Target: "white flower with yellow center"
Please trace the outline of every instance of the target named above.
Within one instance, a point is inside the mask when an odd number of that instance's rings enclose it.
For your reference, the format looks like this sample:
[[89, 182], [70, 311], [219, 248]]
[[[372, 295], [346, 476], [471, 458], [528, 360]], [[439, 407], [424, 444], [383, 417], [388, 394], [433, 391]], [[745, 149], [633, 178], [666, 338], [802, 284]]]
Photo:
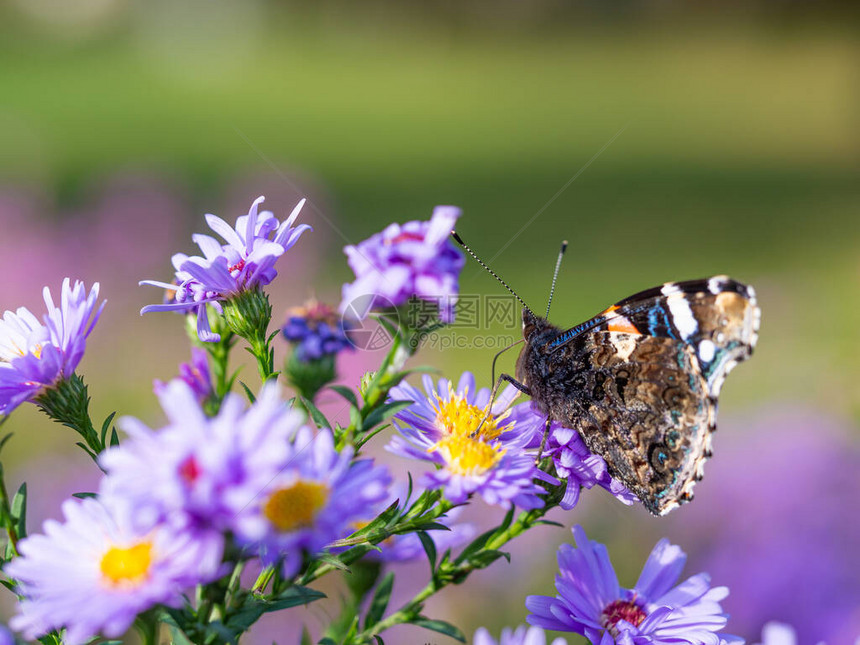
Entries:
[[223, 549], [223, 540], [217, 534], [176, 530], [157, 524], [144, 531], [132, 527], [130, 520], [135, 510], [117, 501], [100, 502], [94, 499], [68, 500], [63, 504], [64, 524], [49, 519], [44, 526], [44, 535], [33, 535], [19, 543], [20, 556], [4, 566], [4, 572], [19, 584], [19, 591], [24, 597], [10, 626], [32, 640], [52, 630], [66, 629], [64, 644], [77, 645], [99, 634], [109, 638], [118, 638], [128, 630], [137, 615], [158, 604], [172, 606], [181, 606], [184, 591], [196, 584], [207, 582], [217, 576]]

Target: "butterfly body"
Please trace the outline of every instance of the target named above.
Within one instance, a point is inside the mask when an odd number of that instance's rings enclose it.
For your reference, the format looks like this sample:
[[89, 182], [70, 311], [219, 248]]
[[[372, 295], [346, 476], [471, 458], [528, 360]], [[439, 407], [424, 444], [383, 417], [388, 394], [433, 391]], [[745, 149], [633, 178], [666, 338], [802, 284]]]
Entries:
[[717, 397], [726, 375], [737, 363], [749, 357], [756, 342], [760, 316], [753, 289], [722, 275], [710, 279], [666, 284], [628, 297], [590, 320], [564, 331], [525, 308], [523, 314], [524, 348], [517, 362], [516, 378], [532, 398], [534, 407], [551, 420], [577, 430], [590, 451], [604, 458], [610, 473], [635, 494], [652, 514], [662, 515], [692, 498], [693, 485], [702, 477], [704, 460], [711, 455], [711, 435], [716, 427]]

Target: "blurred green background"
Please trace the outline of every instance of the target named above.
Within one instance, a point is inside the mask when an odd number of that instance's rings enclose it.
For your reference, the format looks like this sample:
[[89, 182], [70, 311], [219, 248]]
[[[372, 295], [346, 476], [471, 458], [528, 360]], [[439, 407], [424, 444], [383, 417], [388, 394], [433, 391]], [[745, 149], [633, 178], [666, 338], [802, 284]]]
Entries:
[[[138, 309], [161, 296], [135, 284], [139, 278], [170, 279], [169, 254], [192, 251], [190, 232], [202, 229], [206, 211], [235, 219], [259, 193], [280, 217], [304, 194], [313, 202], [302, 218], [316, 229], [303, 254], [273, 286], [276, 312], [313, 294], [337, 304], [341, 284], [351, 278], [340, 247], [363, 239], [393, 221], [428, 218], [436, 203], [462, 206], [461, 235], [538, 311], [544, 306], [559, 241], [571, 241], [551, 317], [561, 326], [577, 323], [625, 296], [661, 282], [726, 273], [756, 286], [764, 314], [757, 356], [730, 377], [720, 404], [742, 434], [745, 415], [795, 405], [856, 429], [860, 416], [860, 253], [860, 155], [857, 12], [851, 5], [789, 2], [717, 3], [478, 2], [414, 4], [91, 0], [7, 0], [0, 8], [0, 249], [6, 257], [0, 309], [38, 308], [42, 284], [57, 288], [65, 274], [103, 282], [109, 303], [83, 365], [99, 418], [116, 408], [156, 423], [160, 417], [149, 387], [152, 378], [169, 378], [187, 351], [178, 317], [137, 317]], [[576, 519], [616, 549], [628, 584], [661, 529], [658, 523], [603, 499]], [[5, 457], [30, 479], [52, 459], [77, 463], [70, 437], [31, 409], [22, 409], [3, 427], [17, 433]], [[525, 593], [550, 593], [554, 548], [569, 535], [560, 530], [546, 539], [540, 577], [502, 602], [506, 615], [456, 610], [455, 603], [438, 605], [465, 629], [523, 622]], [[474, 348], [442, 353], [429, 347], [422, 359], [454, 375], [467, 368], [488, 382], [492, 350]], [[498, 285], [470, 262], [462, 274], [462, 293], [501, 293]], [[619, 526], [637, 532], [635, 542], [619, 540]]]

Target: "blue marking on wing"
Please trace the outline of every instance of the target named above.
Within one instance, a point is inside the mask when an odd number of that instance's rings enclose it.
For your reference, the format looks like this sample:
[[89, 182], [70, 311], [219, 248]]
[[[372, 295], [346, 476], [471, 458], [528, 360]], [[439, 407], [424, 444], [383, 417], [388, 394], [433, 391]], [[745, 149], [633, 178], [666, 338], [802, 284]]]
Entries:
[[583, 331], [596, 326], [605, 321], [605, 317], [601, 316], [587, 321], [568, 330], [559, 336], [550, 343], [550, 348], [555, 348], [565, 343]]

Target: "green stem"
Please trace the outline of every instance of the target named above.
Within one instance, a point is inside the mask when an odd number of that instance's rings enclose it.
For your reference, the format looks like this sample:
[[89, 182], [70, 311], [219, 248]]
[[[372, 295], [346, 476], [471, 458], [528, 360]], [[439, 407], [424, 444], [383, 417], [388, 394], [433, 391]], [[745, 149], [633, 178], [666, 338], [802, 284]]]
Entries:
[[252, 353], [256, 359], [261, 380], [263, 384], [276, 376], [274, 365], [274, 354], [269, 345], [265, 337], [255, 337], [249, 341]]
[[[430, 582], [408, 602], [395, 612], [370, 628], [356, 635], [354, 643], [371, 643], [374, 636], [395, 625], [411, 622], [418, 617], [425, 601], [430, 597], [451, 583], [460, 584], [474, 571], [489, 566], [490, 561], [483, 562], [475, 557], [476, 563], [468, 559], [461, 563], [440, 569], [434, 575]], [[522, 512], [510, 526], [494, 534], [487, 542], [484, 548], [475, 555], [488, 551], [497, 550], [511, 540], [529, 529], [554, 506], [548, 504], [542, 508]]]

